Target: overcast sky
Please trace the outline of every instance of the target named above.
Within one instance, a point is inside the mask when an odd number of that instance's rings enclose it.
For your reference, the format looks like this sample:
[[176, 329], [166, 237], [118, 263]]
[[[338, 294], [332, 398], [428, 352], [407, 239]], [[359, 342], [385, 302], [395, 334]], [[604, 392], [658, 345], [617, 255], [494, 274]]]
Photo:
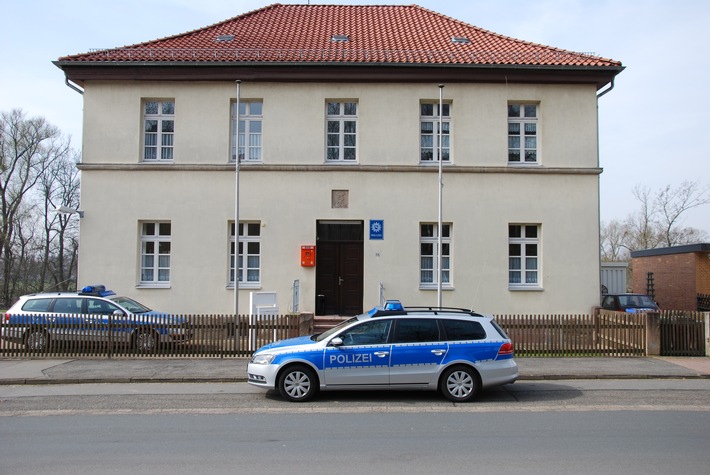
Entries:
[[[511, 37], [580, 52], [589, 52], [622, 62], [626, 69], [617, 77], [614, 89], [599, 100], [601, 183], [601, 204], [602, 220], [622, 219], [640, 207], [630, 191], [638, 184], [656, 191], [668, 185], [675, 187], [685, 181], [697, 181], [704, 187], [710, 186], [710, 128], [704, 116], [710, 112], [708, 34], [710, 15], [710, 3], [706, 0], [547, 0], [517, 2], [490, 0], [405, 0], [404, 4], [416, 4], [476, 26]], [[204, 0], [0, 0], [1, 23], [0, 38], [3, 60], [0, 64], [0, 112], [20, 108], [30, 116], [43, 116], [71, 138], [75, 148], [80, 149], [82, 126], [82, 96], [65, 86], [63, 73], [50, 62], [62, 56], [138, 43], [197, 29], [273, 3], [268, 1]], [[683, 224], [710, 232], [710, 205], [688, 213]], [[392, 1], [331, 1], [326, 4], [396, 4]]]

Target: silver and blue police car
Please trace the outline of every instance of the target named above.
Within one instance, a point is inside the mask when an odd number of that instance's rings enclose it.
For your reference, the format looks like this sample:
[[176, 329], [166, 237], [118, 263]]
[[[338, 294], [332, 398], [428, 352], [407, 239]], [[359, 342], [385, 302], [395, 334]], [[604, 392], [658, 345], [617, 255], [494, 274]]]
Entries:
[[351, 318], [324, 333], [279, 341], [263, 346], [253, 354], [247, 369], [249, 384], [269, 390], [277, 390], [287, 401], [300, 402], [311, 400], [321, 390], [368, 389], [421, 389], [438, 390], [448, 399], [455, 402], [466, 402], [475, 398], [480, 389], [512, 383], [519, 377], [511, 340], [492, 318], [464, 309], [440, 308], [405, 308], [397, 301], [388, 301], [385, 306]]

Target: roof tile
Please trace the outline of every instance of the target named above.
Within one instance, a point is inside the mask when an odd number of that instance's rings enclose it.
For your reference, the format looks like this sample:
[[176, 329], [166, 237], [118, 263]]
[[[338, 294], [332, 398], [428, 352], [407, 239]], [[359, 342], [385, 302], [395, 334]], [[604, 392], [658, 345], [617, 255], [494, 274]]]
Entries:
[[[148, 62], [289, 63], [400, 63], [423, 64], [566, 66], [591, 67], [621, 67], [620, 62], [583, 53], [573, 52], [503, 36], [415, 5], [366, 6], [350, 5], [291, 5], [273, 4], [209, 26], [177, 35], [125, 47], [96, 51], [60, 58], [64, 62], [114, 63], [119, 62]], [[332, 35], [348, 35], [348, 42], [331, 42]], [[468, 38], [469, 44], [452, 42], [452, 37]]]

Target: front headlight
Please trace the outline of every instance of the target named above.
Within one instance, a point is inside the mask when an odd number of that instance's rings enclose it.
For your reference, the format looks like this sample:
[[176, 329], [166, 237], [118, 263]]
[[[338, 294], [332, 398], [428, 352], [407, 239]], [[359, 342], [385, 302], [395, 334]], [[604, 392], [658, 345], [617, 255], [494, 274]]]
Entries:
[[275, 355], [273, 354], [257, 354], [252, 357], [251, 363], [254, 364], [259, 364], [266, 365], [271, 364], [275, 357]]

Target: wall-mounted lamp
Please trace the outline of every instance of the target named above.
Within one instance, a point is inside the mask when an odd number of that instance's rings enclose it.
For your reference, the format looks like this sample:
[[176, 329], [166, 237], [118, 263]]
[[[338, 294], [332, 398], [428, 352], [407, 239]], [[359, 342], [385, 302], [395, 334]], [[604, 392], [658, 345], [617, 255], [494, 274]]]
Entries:
[[78, 214], [80, 218], [84, 218], [84, 211], [72, 208], [67, 207], [67, 206], [62, 205], [58, 207], [54, 210], [54, 211], [59, 214]]

